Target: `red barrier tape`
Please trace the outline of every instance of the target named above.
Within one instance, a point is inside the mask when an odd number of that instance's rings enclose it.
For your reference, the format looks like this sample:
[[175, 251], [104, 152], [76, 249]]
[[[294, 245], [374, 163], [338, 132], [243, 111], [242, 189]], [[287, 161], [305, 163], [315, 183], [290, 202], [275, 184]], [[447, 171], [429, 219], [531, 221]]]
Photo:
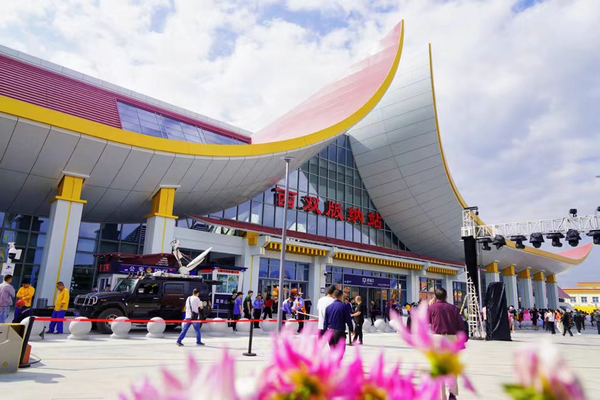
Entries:
[[[118, 322], [143, 323], [153, 323], [162, 322], [171, 324], [192, 323], [239, 323], [262, 322], [266, 321], [277, 322], [275, 319], [255, 319], [247, 320], [249, 319], [237, 320], [170, 320], [158, 321], [144, 320], [126, 319], [117, 321]], [[74, 318], [57, 318], [39, 317], [35, 317], [35, 321], [56, 322], [63, 322], [82, 321]], [[283, 323], [289, 322], [293, 323], [318, 322], [318, 320], [282, 320]], [[116, 320], [112, 319], [89, 319], [87, 318], [83, 321], [98, 322], [112, 322]]]

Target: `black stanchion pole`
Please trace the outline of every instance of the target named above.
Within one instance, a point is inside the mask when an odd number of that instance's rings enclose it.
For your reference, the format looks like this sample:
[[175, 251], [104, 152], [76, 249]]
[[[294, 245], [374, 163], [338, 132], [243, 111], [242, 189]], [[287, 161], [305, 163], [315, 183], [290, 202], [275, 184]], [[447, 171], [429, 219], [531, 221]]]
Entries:
[[244, 356], [257, 356], [255, 355], [257, 354], [252, 352], [253, 331], [254, 322], [250, 322], [249, 345], [248, 343], [248, 352], [243, 353]]

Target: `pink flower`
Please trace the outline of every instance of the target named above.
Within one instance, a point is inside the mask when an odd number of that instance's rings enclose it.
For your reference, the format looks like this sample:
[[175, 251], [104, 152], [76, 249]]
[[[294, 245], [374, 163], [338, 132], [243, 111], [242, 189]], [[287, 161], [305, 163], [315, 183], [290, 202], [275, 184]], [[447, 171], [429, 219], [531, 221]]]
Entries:
[[305, 327], [300, 336], [296, 337], [288, 330], [273, 338], [273, 354], [271, 362], [265, 370], [265, 381], [260, 389], [258, 399], [263, 400], [286, 399], [351, 399], [354, 392], [352, 378], [347, 376], [347, 369], [341, 366], [344, 350], [343, 343], [329, 350], [328, 342], [330, 335], [326, 334], [320, 339], [314, 334], [315, 330], [310, 327]]
[[363, 369], [362, 361], [357, 350], [355, 358], [349, 367], [348, 375], [355, 385], [355, 399], [360, 400], [364, 399], [375, 400], [433, 400], [439, 398], [440, 388], [439, 383], [425, 376], [421, 379], [419, 386], [413, 383], [414, 373], [403, 375], [400, 372], [398, 363], [390, 365], [386, 373], [383, 354], [380, 354], [367, 375]]
[[578, 379], [568, 367], [565, 361], [559, 354], [557, 348], [549, 344], [521, 350], [515, 356], [515, 371], [519, 383], [515, 385], [505, 385], [505, 390], [515, 399], [527, 397], [543, 400], [585, 400], [585, 395], [582, 387]]
[[228, 352], [224, 350], [220, 361], [216, 363], [216, 367], [208, 374], [203, 377], [200, 373], [200, 368], [192, 355], [188, 356], [187, 375], [187, 379], [180, 380], [171, 372], [165, 368], [162, 369], [163, 381], [162, 385], [145, 378], [140, 382], [132, 386], [131, 391], [134, 396], [130, 397], [122, 392], [120, 395], [120, 400], [189, 400], [198, 398], [198, 393], [210, 386], [211, 397], [226, 400], [238, 400], [239, 398], [235, 391], [234, 380], [234, 363]]
[[428, 306], [422, 303], [419, 307], [411, 309], [411, 331], [406, 327], [401, 317], [393, 312], [393, 318], [396, 322], [399, 334], [410, 346], [420, 351], [426, 356], [430, 363], [430, 374], [432, 378], [446, 380], [450, 377], [455, 376], [462, 376], [466, 386], [470, 391], [475, 391], [471, 383], [464, 373], [464, 365], [460, 359], [460, 351], [464, 349], [467, 338], [465, 332], [458, 332], [455, 339], [433, 334], [429, 327]]

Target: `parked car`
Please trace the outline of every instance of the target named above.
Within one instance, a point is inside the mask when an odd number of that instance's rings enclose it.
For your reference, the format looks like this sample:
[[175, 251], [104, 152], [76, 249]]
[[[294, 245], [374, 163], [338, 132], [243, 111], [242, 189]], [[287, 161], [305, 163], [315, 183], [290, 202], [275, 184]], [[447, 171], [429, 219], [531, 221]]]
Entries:
[[[199, 296], [205, 307], [203, 318], [210, 316], [210, 299], [212, 291], [212, 285], [217, 285], [221, 282], [204, 280], [200, 277], [165, 274], [161, 276], [133, 276], [123, 280], [110, 292], [91, 293], [77, 296], [74, 302], [75, 314], [92, 319], [113, 319], [124, 316], [133, 319], [148, 320], [154, 317], [160, 317], [166, 320], [181, 320], [186, 300], [195, 288], [201, 292]], [[111, 333], [110, 322], [99, 322], [94, 325], [100, 333], [106, 334]]]

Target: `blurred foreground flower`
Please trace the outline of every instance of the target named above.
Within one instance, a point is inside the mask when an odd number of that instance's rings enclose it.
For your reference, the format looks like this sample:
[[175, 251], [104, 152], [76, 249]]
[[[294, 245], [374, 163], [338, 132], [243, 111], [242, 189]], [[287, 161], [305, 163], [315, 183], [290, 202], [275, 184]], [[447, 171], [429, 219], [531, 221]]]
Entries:
[[297, 339], [292, 331], [284, 331], [278, 336], [273, 336], [273, 354], [272, 359], [265, 371], [265, 379], [259, 391], [259, 400], [277, 400], [292, 399], [297, 400], [352, 399], [354, 388], [351, 377], [347, 377], [347, 369], [341, 366], [344, 350], [343, 343], [330, 349], [328, 343], [330, 337], [329, 333], [319, 338], [314, 328], [309, 326], [304, 328]]
[[363, 370], [362, 361], [357, 351], [357, 355], [354, 360], [350, 365], [348, 375], [356, 385], [353, 399], [360, 400], [433, 400], [439, 398], [440, 386], [436, 381], [432, 380], [425, 376], [421, 379], [420, 384], [415, 385], [413, 372], [403, 376], [399, 369], [399, 364], [395, 364], [386, 372], [384, 368], [384, 358], [382, 353], [371, 368], [368, 374]]
[[132, 386], [131, 391], [134, 396], [130, 397], [126, 394], [120, 393], [120, 400], [189, 400], [203, 398], [202, 393], [206, 393], [207, 388], [210, 388], [210, 394], [206, 397], [224, 400], [238, 400], [239, 398], [235, 390], [234, 379], [234, 362], [225, 349], [220, 360], [216, 363], [215, 368], [211, 369], [210, 374], [205, 375], [201, 375], [199, 366], [191, 354], [188, 356], [187, 373], [187, 377], [180, 380], [171, 372], [164, 368], [162, 370], [162, 384], [158, 382], [151, 382], [148, 378], [144, 378], [141, 382]]
[[531, 348], [521, 349], [515, 356], [515, 370], [519, 384], [508, 384], [504, 385], [506, 392], [515, 400], [586, 400], [585, 395], [581, 385], [577, 378], [568, 368], [565, 361], [559, 354], [557, 348], [549, 344]]
[[464, 332], [458, 332], [455, 339], [444, 336], [434, 335], [429, 328], [428, 308], [424, 303], [411, 311], [411, 331], [407, 328], [402, 319], [398, 314], [394, 313], [393, 318], [396, 322], [399, 334], [410, 346], [420, 351], [426, 356], [430, 363], [430, 376], [435, 379], [446, 380], [450, 378], [461, 376], [464, 380], [465, 386], [472, 391], [476, 391], [464, 372], [464, 365], [460, 359], [460, 351], [464, 349], [467, 338]]

